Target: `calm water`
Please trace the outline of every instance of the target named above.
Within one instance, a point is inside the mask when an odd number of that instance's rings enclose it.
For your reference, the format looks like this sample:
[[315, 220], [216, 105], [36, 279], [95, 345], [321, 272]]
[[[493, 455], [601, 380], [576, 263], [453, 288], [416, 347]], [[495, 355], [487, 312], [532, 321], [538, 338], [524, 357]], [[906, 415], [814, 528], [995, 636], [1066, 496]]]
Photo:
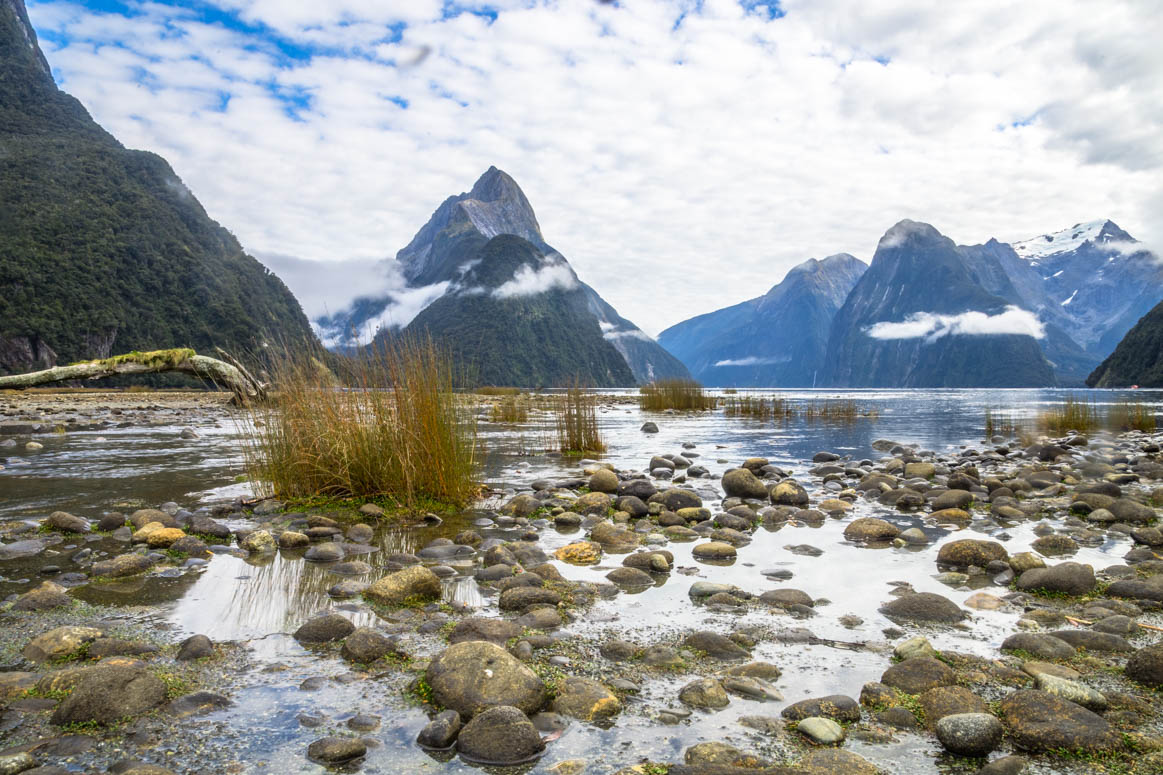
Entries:
[[[975, 590], [949, 587], [936, 580], [935, 556], [941, 542], [978, 533], [923, 524], [919, 516], [899, 514], [862, 500], [849, 518], [877, 514], [902, 527], [922, 526], [934, 542], [921, 548], [865, 548], [845, 542], [841, 533], [848, 519], [759, 530], [729, 566], [705, 565], [691, 557], [691, 543], [670, 543], [679, 570], [653, 589], [600, 601], [565, 630], [594, 638], [598, 634], [644, 643], [673, 642], [690, 629], [731, 630], [750, 623], [785, 630], [804, 626], [823, 638], [871, 644], [872, 648], [854, 651], [766, 639], [754, 651], [754, 658], [776, 662], [785, 672], [778, 685], [788, 702], [832, 692], [853, 695], [888, 666], [883, 629], [891, 625], [877, 611], [897, 581], [962, 602]], [[339, 579], [322, 565], [303, 562], [298, 554], [282, 554], [256, 561], [218, 554], [205, 568], [170, 578], [153, 577], [74, 593], [97, 604], [160, 603], [157, 615], [178, 634], [206, 633], [213, 639], [247, 642], [259, 662], [279, 669], [254, 671], [233, 698], [237, 705], [206, 720], [246, 732], [223, 741], [255, 772], [317, 772], [302, 756], [307, 744], [357, 711], [383, 716], [383, 729], [371, 735], [382, 742], [362, 766], [365, 772], [451, 772], [472, 769], [460, 763], [435, 761], [411, 744], [427, 717], [400, 699], [399, 680], [346, 682], [347, 666], [337, 659], [308, 652], [286, 635], [316, 612], [336, 607], [359, 624], [377, 625], [377, 616], [359, 603], [331, 601], [325, 590]], [[721, 412], [646, 415], [611, 393], [599, 416], [609, 449], [605, 458], [620, 469], [643, 469], [652, 454], [683, 452], [683, 444], [695, 444], [696, 462], [717, 474], [751, 456], [763, 456], [790, 470], [804, 472], [813, 453], [827, 449], [859, 459], [881, 457], [870, 445], [880, 437], [941, 452], [981, 444], [986, 407], [1026, 421], [1067, 395], [1067, 390], [952, 390], [944, 391], [790, 391], [779, 395], [795, 401], [853, 400], [876, 416], [845, 424], [797, 421], [785, 424], [725, 418]], [[180, 440], [177, 426], [37, 438], [46, 446], [36, 453], [8, 450], [6, 469], [0, 472], [0, 519], [39, 518], [58, 508], [86, 516], [172, 501], [188, 508], [245, 494], [236, 425], [228, 419], [194, 426], [200, 439]], [[594, 772], [609, 772], [645, 757], [676, 762], [685, 747], [703, 740], [726, 740], [748, 751], [769, 751], [774, 742], [735, 723], [744, 715], [776, 716], [785, 703], [760, 703], [733, 698], [730, 707], [668, 728], [652, 720], [659, 710], [675, 706], [677, 690], [694, 676], [651, 676], [611, 731], [575, 722], [532, 770], [539, 773], [561, 760], [580, 757], [590, 760]], [[577, 462], [528, 452], [538, 447], [544, 432], [481, 423], [485, 478], [496, 493], [480, 507], [487, 512], [535, 478], [577, 476]], [[804, 622], [763, 611], [735, 614], [711, 612], [692, 603], [686, 592], [699, 578], [735, 584], [754, 593], [786, 585], [831, 600]], [[992, 656], [1017, 619], [1019, 610], [976, 612], [971, 626], [931, 634], [935, 646]], [[895, 745], [848, 744], [848, 748], [902, 771], [930, 772], [938, 749], [930, 739], [903, 735]], [[469, 527], [483, 513], [469, 513], [434, 528], [381, 530], [375, 551], [360, 558], [380, 570], [387, 552], [414, 552], [432, 539]], [[494, 597], [466, 575], [447, 582], [445, 596], [498, 616]], [[1100, 545], [1083, 547], [1074, 559], [1101, 567], [1117, 563], [1130, 545], [1125, 539], [1111, 539]], [[1014, 553], [1029, 547], [1035, 522], [983, 529]], [[557, 566], [571, 579], [600, 581], [622, 558], [609, 555], [599, 567]], [[548, 528], [539, 541], [545, 552], [585, 536]], [[1112, 391], [1068, 392], [1103, 407], [1130, 395]], [[306, 730], [296, 719], [301, 712], [323, 713], [331, 726]], [[315, 692], [299, 690], [300, 681], [315, 674], [340, 678]], [[439, 648], [435, 640], [416, 637], [407, 646], [421, 658]], [[722, 496], [713, 480], [694, 480], [711, 505]], [[793, 554], [784, 547], [808, 543], [824, 551], [818, 558]], [[775, 567], [793, 572], [790, 582], [776, 582], [761, 573]], [[1136, 391], [1134, 398], [1163, 406], [1163, 394]], [[659, 424], [659, 434], [642, 434], [640, 427], [647, 418]], [[514, 537], [499, 527], [484, 527], [485, 536]], [[863, 624], [846, 627], [838, 620], [855, 614]], [[20, 580], [10, 576], [0, 587], [10, 592]]]

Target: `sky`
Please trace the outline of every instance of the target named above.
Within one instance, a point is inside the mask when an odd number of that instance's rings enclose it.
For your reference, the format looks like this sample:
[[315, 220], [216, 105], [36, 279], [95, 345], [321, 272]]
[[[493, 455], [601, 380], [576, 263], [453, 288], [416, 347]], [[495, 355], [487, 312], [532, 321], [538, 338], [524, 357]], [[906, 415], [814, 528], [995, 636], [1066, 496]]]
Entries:
[[919, 0], [500, 0], [480, 3], [455, 0], [87, 0], [29, 0], [27, 9], [57, 81], [124, 145], [162, 154], [213, 217], [286, 281], [312, 318], [399, 280], [391, 260], [447, 196], [466, 191], [491, 164], [512, 174], [531, 201], [546, 238], [609, 303], [652, 335], [677, 322], [763, 293], [797, 263], [844, 251], [870, 261], [880, 235], [904, 217], [930, 223], [961, 244], [1025, 239], [1107, 217], [1158, 251], [1163, 235], [1163, 17], [1159, 0], [983, 0], [965, 4]]

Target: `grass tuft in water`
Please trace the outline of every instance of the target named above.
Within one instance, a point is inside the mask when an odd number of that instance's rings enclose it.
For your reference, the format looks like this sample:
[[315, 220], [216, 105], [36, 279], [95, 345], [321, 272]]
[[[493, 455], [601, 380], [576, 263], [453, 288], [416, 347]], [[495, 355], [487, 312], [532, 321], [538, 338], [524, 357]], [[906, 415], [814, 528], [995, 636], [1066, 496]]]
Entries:
[[523, 423], [529, 420], [529, 402], [522, 396], [507, 396], [491, 406], [489, 420], [495, 423]]
[[270, 367], [275, 387], [273, 402], [252, 408], [244, 427], [245, 457], [249, 476], [261, 494], [287, 499], [325, 496], [340, 498], [385, 498], [409, 509], [426, 501], [466, 505], [476, 492], [476, 431], [472, 412], [459, 405], [453, 392], [454, 374], [448, 354], [427, 338], [403, 340], [371, 347], [348, 367], [342, 387], [315, 357], [286, 354], [273, 358]]
[[482, 386], [474, 389], [475, 394], [486, 396], [517, 396], [521, 394], [521, 389], [516, 387], [490, 386]]
[[1117, 432], [1137, 431], [1146, 432], [1155, 432], [1157, 428], [1157, 418], [1154, 408], [1140, 401], [1123, 400], [1112, 406], [1108, 412], [1107, 419], [1107, 427], [1111, 430]]
[[575, 385], [554, 397], [551, 408], [553, 416], [558, 448], [564, 454], [574, 456], [584, 456], [601, 454], [607, 449], [600, 432], [596, 414], [597, 396], [579, 385]]
[[775, 396], [768, 397], [744, 395], [745, 396], [729, 396], [723, 400], [724, 417], [745, 417], [762, 420], [781, 419], [788, 419], [794, 414], [791, 405], [786, 399]]
[[682, 410], [703, 410], [714, 409], [718, 402], [714, 396], [704, 392], [702, 385], [693, 380], [675, 379], [655, 381], [641, 387], [639, 393], [639, 404], [641, 409], [649, 411]]
[[1097, 406], [1091, 401], [1080, 400], [1068, 394], [1062, 404], [1054, 406], [1038, 415], [1038, 426], [1042, 431], [1056, 435], [1063, 435], [1070, 431], [1082, 433], [1090, 432], [1098, 428], [1100, 424], [1099, 412]]

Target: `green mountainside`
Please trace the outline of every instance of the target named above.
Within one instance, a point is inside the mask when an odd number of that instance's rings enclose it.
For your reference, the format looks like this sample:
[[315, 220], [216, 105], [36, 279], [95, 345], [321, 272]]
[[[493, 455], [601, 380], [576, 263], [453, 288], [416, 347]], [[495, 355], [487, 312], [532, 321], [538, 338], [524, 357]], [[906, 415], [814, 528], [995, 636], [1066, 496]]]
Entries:
[[210, 218], [162, 157], [125, 148], [93, 121], [79, 102], [56, 87], [20, 0], [0, 0], [0, 219], [0, 375], [121, 352], [187, 346], [203, 351], [218, 345], [240, 354], [253, 351], [265, 341], [292, 343], [314, 338], [304, 313], [283, 282], [243, 250], [233, 235]]
[[1163, 301], [1140, 319], [1125, 336], [1113, 352], [1087, 379], [1087, 384], [1092, 387], [1103, 388], [1126, 387], [1133, 385], [1156, 388], [1163, 387]]
[[578, 380], [594, 388], [635, 385], [634, 374], [615, 346], [605, 338], [597, 320], [589, 310], [587, 296], [580, 284], [570, 288], [557, 287], [535, 294], [499, 297], [493, 291], [523, 268], [534, 269], [543, 265], [546, 256], [531, 242], [509, 233], [491, 238], [471, 254], [472, 267], [463, 275], [462, 284], [466, 291], [443, 296], [424, 309], [404, 330], [404, 335], [429, 335], [449, 349], [458, 367], [465, 370], [464, 379], [471, 384], [531, 387], [561, 387]]

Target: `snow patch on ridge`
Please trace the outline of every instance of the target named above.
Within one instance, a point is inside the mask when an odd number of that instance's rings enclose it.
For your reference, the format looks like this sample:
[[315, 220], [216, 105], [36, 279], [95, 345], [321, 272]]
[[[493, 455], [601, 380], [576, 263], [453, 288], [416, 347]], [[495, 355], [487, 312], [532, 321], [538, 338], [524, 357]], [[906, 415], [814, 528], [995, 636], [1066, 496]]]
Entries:
[[1044, 258], [1061, 253], [1075, 250], [1088, 240], [1094, 241], [1100, 234], [1108, 220], [1104, 219], [1085, 223], [1076, 224], [1069, 229], [1010, 244], [1018, 256], [1036, 263]]
[[924, 338], [927, 343], [932, 343], [943, 337], [953, 335], [1027, 335], [1040, 340], [1045, 336], [1044, 328], [1035, 314], [1015, 306], [1009, 306], [1003, 312], [993, 315], [975, 310], [954, 315], [943, 315], [927, 312], [915, 313], [898, 322], [879, 322], [865, 329], [866, 335], [879, 340], [891, 340]]

